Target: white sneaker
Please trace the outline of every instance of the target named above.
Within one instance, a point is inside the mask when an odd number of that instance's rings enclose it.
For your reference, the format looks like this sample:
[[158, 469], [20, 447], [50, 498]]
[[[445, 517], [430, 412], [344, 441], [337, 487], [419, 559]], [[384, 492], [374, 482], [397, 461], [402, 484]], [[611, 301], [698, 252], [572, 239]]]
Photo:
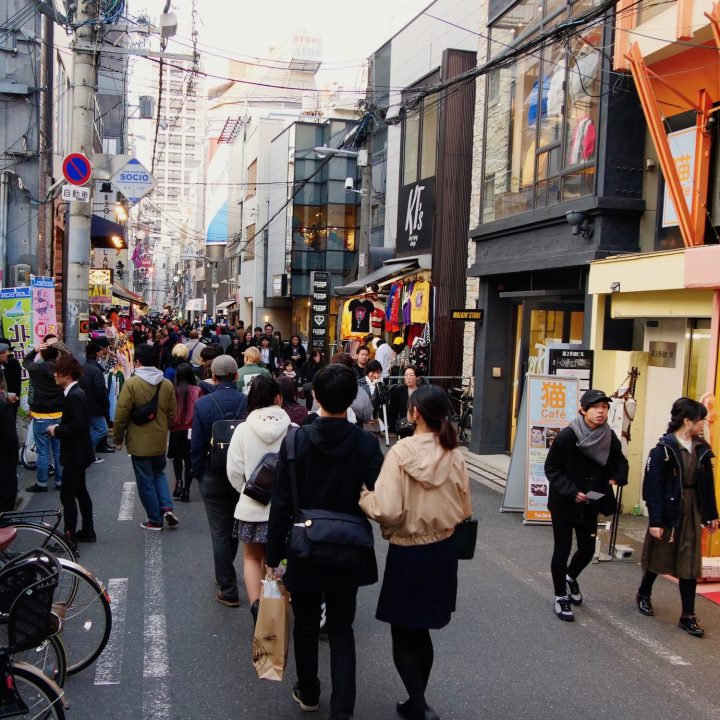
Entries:
[[568, 597], [571, 603], [578, 606], [582, 604], [583, 600], [583, 597], [578, 584], [577, 580], [574, 580], [566, 576], [566, 583], [568, 590]]
[[172, 510], [168, 510], [164, 512], [164, 519], [166, 523], [169, 527], [175, 527], [179, 524], [179, 520]]
[[558, 618], [564, 621], [570, 622], [574, 621], [574, 614], [568, 597], [556, 598], [554, 604], [554, 611]]
[[93, 464], [99, 464], [104, 462], [104, 458], [98, 457], [96, 457], [93, 462]]

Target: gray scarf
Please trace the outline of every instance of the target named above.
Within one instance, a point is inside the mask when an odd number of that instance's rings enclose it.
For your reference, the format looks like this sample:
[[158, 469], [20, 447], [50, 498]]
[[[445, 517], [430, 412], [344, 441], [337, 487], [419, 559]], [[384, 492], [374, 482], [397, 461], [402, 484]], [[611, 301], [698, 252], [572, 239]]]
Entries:
[[592, 430], [586, 424], [582, 415], [578, 414], [570, 424], [578, 440], [577, 447], [582, 453], [601, 466], [605, 466], [608, 460], [611, 446], [611, 437], [612, 431], [607, 422], [599, 426]]

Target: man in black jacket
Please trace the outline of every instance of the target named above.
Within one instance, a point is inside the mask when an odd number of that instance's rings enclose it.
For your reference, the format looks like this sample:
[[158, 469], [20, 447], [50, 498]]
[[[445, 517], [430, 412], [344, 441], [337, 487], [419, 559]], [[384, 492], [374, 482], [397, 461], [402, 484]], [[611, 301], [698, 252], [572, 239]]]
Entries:
[[240, 496], [230, 483], [225, 472], [213, 472], [208, 459], [213, 425], [218, 420], [234, 418], [241, 421], [246, 418], [247, 396], [238, 390], [235, 383], [238, 367], [234, 359], [228, 355], [221, 355], [214, 358], [211, 364], [211, 371], [215, 386], [211, 393], [197, 400], [194, 410], [191, 439], [191, 457], [192, 475], [197, 481], [207, 514], [213, 549], [215, 577], [220, 587], [215, 596], [218, 602], [229, 607], [236, 607], [240, 604], [236, 573], [234, 563], [239, 543], [237, 537], [233, 537], [234, 511]]
[[[72, 542], [96, 542], [96, 535], [94, 529], [92, 501], [87, 490], [85, 474], [86, 468], [95, 460], [90, 438], [90, 427], [86, 395], [77, 383], [82, 374], [82, 367], [74, 357], [65, 355], [59, 358], [55, 364], [55, 379], [64, 396], [63, 414], [60, 423], [49, 426], [48, 432], [52, 438], [60, 441], [60, 457], [64, 472], [60, 498], [63, 505], [63, 514], [65, 526], [65, 536]], [[77, 510], [76, 501], [80, 509], [82, 529], [77, 532]]]
[[7, 399], [10, 403], [16, 417], [20, 403], [22, 380], [22, 369], [20, 363], [14, 356], [11, 342], [8, 339], [0, 337], [0, 371], [4, 379], [5, 392], [7, 393]]
[[[595, 548], [598, 514], [611, 515], [617, 510], [613, 486], [627, 484], [628, 462], [623, 454], [620, 441], [607, 423], [610, 399], [602, 390], [590, 389], [581, 396], [579, 413], [569, 426], [560, 431], [551, 445], [545, 464], [545, 473], [549, 482], [548, 508], [552, 519], [554, 542], [551, 570], [555, 593], [554, 609], [558, 618], [565, 621], [574, 621], [573, 605], [581, 606], [583, 599], [577, 579], [581, 572], [591, 562]], [[568, 564], [572, 543], [573, 529], [577, 539], [577, 550]]]
[[377, 567], [373, 549], [367, 550], [364, 564], [359, 567], [329, 567], [311, 564], [287, 554], [286, 542], [293, 520], [293, 508], [287, 442], [295, 442], [295, 471], [300, 507], [333, 511], [365, 517], [358, 503], [363, 484], [372, 489], [381, 467], [383, 458], [376, 438], [347, 421], [347, 411], [359, 390], [353, 370], [341, 364], [330, 364], [317, 372], [312, 383], [313, 392], [320, 406], [319, 417], [311, 424], [288, 436], [281, 447], [270, 509], [266, 563], [269, 568], [276, 568], [286, 556], [288, 565], [284, 583], [292, 595], [294, 649], [298, 680], [293, 690], [293, 697], [304, 711], [318, 710], [320, 690], [318, 675], [318, 640], [323, 594], [327, 609], [326, 627], [331, 648], [331, 667], [332, 687], [330, 716], [331, 720], [349, 720], [353, 714], [356, 695], [354, 621], [358, 587], [377, 582]]
[[[84, 392], [87, 399], [87, 408], [90, 420], [90, 435], [94, 452], [100, 441], [107, 437], [108, 429], [106, 417], [109, 411], [109, 391], [105, 381], [103, 370], [97, 362], [97, 355], [101, 348], [95, 342], [89, 342], [85, 348], [86, 362], [79, 383]], [[103, 452], [114, 452], [114, 448], [103, 447]], [[104, 459], [95, 457], [93, 462], [101, 463]], [[102, 445], [107, 445], [106, 440]]]
[[0, 457], [5, 458], [0, 464], [0, 512], [14, 511], [18, 486], [16, 464], [9, 459], [18, 457], [18, 440], [14, 406], [4, 397], [0, 397]]

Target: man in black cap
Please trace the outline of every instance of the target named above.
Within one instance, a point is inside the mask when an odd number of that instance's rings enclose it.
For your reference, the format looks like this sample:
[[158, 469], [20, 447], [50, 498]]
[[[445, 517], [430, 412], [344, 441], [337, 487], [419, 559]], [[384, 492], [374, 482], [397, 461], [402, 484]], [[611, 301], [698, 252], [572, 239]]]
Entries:
[[[616, 511], [616, 500], [612, 486], [627, 484], [628, 463], [622, 452], [620, 441], [607, 423], [611, 399], [602, 390], [590, 389], [581, 396], [579, 413], [570, 425], [559, 432], [551, 446], [545, 462], [545, 473], [549, 482], [548, 508], [552, 519], [554, 542], [551, 570], [555, 593], [554, 609], [558, 618], [565, 621], [574, 621], [572, 605], [581, 606], [583, 599], [578, 582], [578, 576], [591, 561], [595, 550], [598, 514], [611, 515]], [[577, 550], [568, 564], [572, 543], [573, 529], [577, 539]]]

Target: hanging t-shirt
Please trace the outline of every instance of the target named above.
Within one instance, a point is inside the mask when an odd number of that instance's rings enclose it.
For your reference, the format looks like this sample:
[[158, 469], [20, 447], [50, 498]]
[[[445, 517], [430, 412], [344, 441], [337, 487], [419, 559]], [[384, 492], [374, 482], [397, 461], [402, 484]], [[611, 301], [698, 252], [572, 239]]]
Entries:
[[351, 324], [351, 329], [353, 333], [361, 333], [368, 334], [370, 331], [370, 316], [374, 309], [374, 304], [369, 300], [365, 300], [355, 299], [350, 302], [349, 307], [352, 319]]
[[389, 332], [397, 332], [400, 328], [400, 308], [403, 283], [399, 282], [392, 285], [388, 299], [386, 310], [386, 321], [387, 319], [386, 330]]
[[414, 285], [411, 297], [411, 323], [424, 323], [428, 322], [429, 316], [430, 290], [430, 284], [426, 281], [417, 281]]
[[372, 334], [378, 337], [381, 336], [385, 317], [385, 313], [379, 304], [375, 304], [374, 309], [371, 314], [370, 326]]

